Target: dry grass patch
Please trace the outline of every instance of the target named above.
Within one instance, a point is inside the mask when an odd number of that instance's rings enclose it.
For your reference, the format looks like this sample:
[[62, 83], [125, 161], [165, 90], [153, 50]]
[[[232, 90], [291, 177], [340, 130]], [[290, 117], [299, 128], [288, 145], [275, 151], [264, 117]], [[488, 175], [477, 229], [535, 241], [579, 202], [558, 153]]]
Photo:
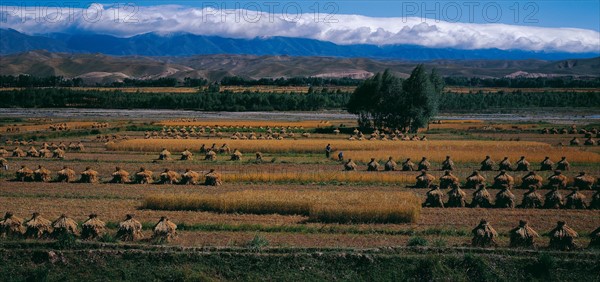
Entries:
[[247, 190], [246, 191], [207, 195], [187, 194], [151, 195], [145, 198], [142, 208], [160, 210], [185, 210], [208, 211], [226, 213], [300, 215], [307, 216], [309, 221], [333, 223], [415, 223], [418, 219], [421, 208], [420, 198], [412, 192], [373, 192], [369, 191], [353, 192], [307, 191], [269, 191]]
[[348, 183], [370, 183], [393, 184], [403, 184], [414, 183], [416, 173], [409, 174], [389, 173], [377, 173], [362, 171], [354, 171], [350, 172], [340, 171], [326, 171], [304, 172], [271, 172], [267, 171], [261, 172], [243, 171], [238, 173], [224, 174], [223, 177], [225, 183], [237, 183], [241, 182], [262, 183]]

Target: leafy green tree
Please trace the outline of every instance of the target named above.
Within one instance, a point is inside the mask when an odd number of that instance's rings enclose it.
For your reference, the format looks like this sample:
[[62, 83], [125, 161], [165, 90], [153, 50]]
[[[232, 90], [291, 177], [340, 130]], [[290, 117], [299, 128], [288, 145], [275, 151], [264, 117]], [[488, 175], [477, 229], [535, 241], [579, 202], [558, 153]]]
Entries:
[[397, 128], [414, 132], [427, 125], [431, 117], [437, 114], [440, 96], [444, 87], [444, 83], [441, 77], [434, 71], [428, 74], [423, 65], [418, 65], [412, 72], [410, 77], [405, 81], [396, 77], [387, 70], [368, 79], [359, 85], [351, 97], [348, 106], [349, 112], [357, 114], [359, 125], [364, 128]]

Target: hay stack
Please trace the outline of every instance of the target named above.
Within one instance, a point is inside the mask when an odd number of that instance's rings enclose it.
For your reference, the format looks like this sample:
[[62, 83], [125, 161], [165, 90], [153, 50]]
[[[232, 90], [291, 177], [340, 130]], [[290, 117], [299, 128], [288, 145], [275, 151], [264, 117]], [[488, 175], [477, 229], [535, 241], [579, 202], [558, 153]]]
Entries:
[[44, 148], [39, 151], [39, 157], [42, 158], [52, 158], [53, 154], [52, 151], [46, 148]]
[[435, 179], [435, 177], [427, 172], [426, 170], [421, 170], [421, 174], [416, 177], [416, 181], [415, 188], [430, 188], [430, 187]]
[[411, 158], [407, 158], [402, 164], [402, 171], [414, 171], [415, 169], [415, 165], [411, 160]]
[[155, 226], [154, 225], [153, 231], [153, 235], [152, 239], [156, 240], [160, 242], [169, 242], [175, 238], [177, 234], [176, 233], [177, 225], [172, 222], [166, 217], [163, 216]]
[[193, 153], [186, 148], [181, 154], [181, 158], [179, 159], [184, 160], [193, 160]]
[[167, 167], [164, 171], [164, 172], [159, 175], [161, 185], [162, 184], [176, 184], [180, 181], [178, 180], [182, 177], [175, 171], [171, 170], [168, 168]]
[[29, 150], [27, 152], [27, 157], [39, 157], [39, 152], [34, 148], [36, 147], [31, 146]]
[[396, 162], [392, 159], [394, 158], [390, 156], [388, 159], [388, 160], [384, 165], [384, 170], [387, 171], [395, 171], [397, 166]]
[[39, 165], [37, 169], [33, 172], [34, 176], [34, 181], [39, 182], [49, 182], [51, 179], [51, 171], [50, 171], [41, 165]]
[[515, 170], [518, 171], [529, 171], [530, 169], [530, 164], [525, 158], [525, 156], [521, 156], [521, 157], [517, 163], [516, 164], [517, 166]]
[[424, 203], [423, 202], [423, 207], [436, 207], [443, 208], [444, 206], [444, 194], [437, 185], [433, 185], [431, 190], [429, 190], [426, 194], [426, 199]]
[[198, 184], [200, 179], [200, 174], [197, 172], [191, 170], [192, 169], [186, 169], [185, 173], [182, 174], [182, 178], [180, 183], [186, 185], [194, 185]]
[[58, 148], [56, 149], [51, 153], [53, 154], [52, 157], [55, 158], [64, 159], [65, 155], [65, 151], [62, 149]]
[[89, 217], [82, 225], [81, 239], [86, 240], [90, 240], [95, 239], [103, 235], [105, 231], [106, 227], [106, 223], [98, 219], [96, 214], [90, 214]]
[[569, 209], [586, 209], [587, 205], [585, 201], [586, 197], [585, 195], [579, 192], [577, 188], [573, 188], [573, 192], [568, 195], [567, 195], [565, 203], [564, 208]]
[[128, 214], [123, 222], [119, 223], [119, 227], [116, 235], [119, 240], [126, 241], [133, 241], [141, 239], [144, 237], [142, 231], [142, 225], [139, 221], [135, 220], [133, 214]]
[[459, 179], [455, 176], [448, 170], [446, 170], [443, 176], [440, 177], [440, 188], [442, 189], [446, 189], [459, 184]]
[[240, 161], [242, 160], [242, 156], [243, 156], [241, 152], [237, 149], [236, 148], [231, 156], [231, 159], [229, 160], [236, 161]]
[[549, 247], [554, 249], [563, 250], [571, 250], [577, 247], [574, 241], [574, 239], [578, 237], [578, 233], [566, 225], [566, 222], [562, 221], [558, 221], [557, 225], [554, 229], [549, 232], [549, 236], [551, 237]]
[[222, 183], [221, 174], [215, 171], [215, 169], [211, 169], [205, 176], [205, 185], [210, 186], [218, 186], [222, 185]]
[[570, 169], [570, 163], [565, 159], [567, 158], [563, 156], [559, 162], [558, 161], [556, 169], [558, 170], [565, 171], [569, 171]]
[[466, 205], [466, 193], [460, 189], [458, 183], [455, 183], [451, 185], [452, 189], [448, 192], [448, 197], [449, 199], [446, 206], [449, 207], [465, 207]]
[[26, 154], [23, 150], [18, 147], [17, 147], [13, 150], [12, 155], [14, 157], [25, 157], [26, 155]]
[[564, 198], [563, 196], [558, 189], [558, 187], [554, 186], [553, 188], [552, 186], [552, 191], [548, 192], [545, 196], [544, 208], [551, 209], [559, 209], [563, 207], [564, 203]]
[[10, 212], [7, 212], [4, 217], [0, 222], [0, 237], [3, 238], [9, 237], [10, 238], [16, 238], [20, 237], [24, 234], [25, 230], [22, 219], [14, 215]]
[[206, 153], [207, 150], [205, 144], [202, 144], [202, 145], [199, 150], [200, 153]]
[[570, 140], [570, 145], [573, 146], [579, 146], [580, 144], [579, 138], [578, 140], [576, 137], [572, 137], [574, 138]]
[[591, 238], [589, 246], [591, 248], [596, 248], [600, 247], [600, 227], [591, 232], [590, 234], [590, 238]]
[[504, 158], [499, 164], [499, 170], [502, 171], [511, 171], [512, 169], [512, 165], [508, 157], [504, 157]]
[[128, 183], [129, 181], [130, 174], [126, 171], [120, 168], [121, 167], [116, 167], [114, 172], [112, 174], [113, 179], [112, 177], [111, 183]]
[[494, 177], [494, 180], [493, 187], [497, 189], [509, 188], [513, 186], [514, 182], [514, 178], [508, 174], [507, 174], [505, 170], [502, 170], [498, 175]]
[[380, 166], [379, 162], [374, 159], [376, 158], [371, 158], [370, 162], [367, 165], [367, 171], [378, 171]]
[[166, 148], [162, 148], [161, 152], [159, 154], [158, 160], [171, 160], [171, 154]]
[[558, 189], [562, 189], [566, 188], [568, 180], [568, 179], [565, 175], [564, 176], [560, 170], [556, 170], [553, 175], [548, 178], [549, 181], [548, 186], [551, 187], [557, 187]]
[[81, 172], [81, 177], [79, 181], [79, 182], [84, 183], [98, 183], [99, 179], [99, 175], [98, 172], [92, 169], [88, 166], [89, 167], [86, 167], [85, 171]]
[[6, 157], [10, 156], [10, 154], [4, 147], [0, 147], [0, 157]]
[[591, 190], [593, 186], [595, 181], [594, 177], [592, 177], [586, 174], [586, 172], [580, 172], [578, 176], [574, 177], [574, 181], [573, 185], [580, 190]]
[[356, 170], [357, 166], [352, 160], [353, 159], [349, 159], [345, 164], [344, 162], [344, 170], [347, 171], [352, 171]]
[[419, 162], [418, 166], [418, 170], [422, 171], [423, 170], [427, 171], [428, 170], [430, 169], [431, 165], [429, 161], [428, 161], [426, 157], [423, 157], [421, 161]]
[[472, 242], [472, 246], [477, 247], [488, 247], [497, 245], [496, 240], [498, 236], [497, 232], [493, 228], [485, 219], [482, 219], [477, 227], [472, 230], [473, 237]]
[[455, 169], [455, 165], [453, 161], [450, 156], [446, 156], [446, 158], [442, 163], [442, 170], [450, 170], [450, 171]]
[[34, 178], [33, 177], [34, 172], [30, 169], [24, 165], [22, 165], [20, 169], [16, 171], [16, 180], [19, 181], [23, 182], [28, 181], [33, 181]]
[[521, 188], [528, 189], [534, 187], [532, 188], [538, 189], [542, 188], [543, 184], [542, 185], [543, 178], [535, 173], [533, 170], [526, 175], [522, 178], [522, 183]]
[[217, 159], [217, 155], [214, 150], [209, 149], [208, 150], [205, 155], [205, 160], [215, 161]]
[[509, 231], [510, 241], [510, 247], [527, 248], [533, 247], [535, 238], [539, 237], [539, 234], [532, 228], [528, 225], [527, 221], [521, 220], [520, 219], [519, 226]]
[[480, 174], [480, 172], [476, 170], [474, 171], [473, 171], [471, 175], [469, 175], [466, 179], [465, 188], [469, 188], [470, 189], [478, 187], [480, 185], [485, 185], [486, 180], [484, 176]]
[[588, 146], [592, 146], [596, 145], [596, 142], [591, 136], [584, 141], [584, 145]]
[[63, 234], [67, 234], [78, 235], [79, 233], [78, 226], [77, 222], [63, 214], [51, 224], [53, 229], [52, 236], [56, 238], [61, 235]]
[[540, 171], [549, 171], [553, 169], [554, 164], [553, 160], [552, 162], [548, 156], [546, 156], [544, 160], [541, 162]]
[[60, 182], [68, 182], [66, 183], [74, 182], [76, 179], [76, 175], [75, 171], [71, 169], [66, 166], [64, 166], [63, 169], [57, 172], [58, 176], [58, 179], [56, 179]]
[[528, 192], [524, 193], [522, 201], [520, 207], [525, 208], [539, 208], [543, 207], [542, 200], [542, 196], [538, 193], [536, 192], [537, 188], [532, 186], [533, 187], [530, 187]]
[[135, 183], [140, 184], [151, 184], [153, 181], [153, 172], [149, 170], [148, 171], [145, 167], [141, 167], [139, 171], [134, 175]]
[[82, 142], [78, 142], [75, 148], [76, 151], [84, 151], [85, 149], [85, 147]]
[[36, 239], [44, 238], [48, 236], [52, 233], [52, 222], [42, 217], [39, 213], [35, 212], [32, 216], [32, 218], [25, 223], [26, 230], [25, 234], [25, 238]]
[[230, 154], [231, 151], [229, 146], [225, 143], [219, 148], [218, 152], [222, 154]]
[[509, 187], [504, 187], [496, 194], [495, 205], [495, 207], [500, 208], [514, 208], [515, 206], [515, 198], [514, 194], [510, 191]]
[[472, 203], [471, 201], [470, 207], [476, 208], [474, 207], [488, 208], [492, 207], [491, 200], [491, 196], [487, 190], [484, 184], [479, 184], [475, 187], [477, 188], [475, 192], [473, 194]]

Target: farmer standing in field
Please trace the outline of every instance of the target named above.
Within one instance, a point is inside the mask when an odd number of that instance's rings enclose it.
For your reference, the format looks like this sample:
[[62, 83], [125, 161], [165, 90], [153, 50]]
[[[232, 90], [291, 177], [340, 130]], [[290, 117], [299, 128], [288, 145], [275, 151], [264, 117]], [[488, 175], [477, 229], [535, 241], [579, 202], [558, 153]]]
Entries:
[[330, 144], [328, 144], [325, 149], [325, 152], [326, 158], [330, 158], [330, 153], [331, 155], [332, 148]]

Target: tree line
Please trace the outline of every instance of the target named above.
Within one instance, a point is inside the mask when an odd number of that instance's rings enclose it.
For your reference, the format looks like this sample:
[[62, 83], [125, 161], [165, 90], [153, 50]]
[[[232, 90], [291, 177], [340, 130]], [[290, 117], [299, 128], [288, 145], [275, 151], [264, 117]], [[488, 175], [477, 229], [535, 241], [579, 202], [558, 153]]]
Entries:
[[445, 77], [444, 80], [446, 85], [471, 87], [494, 87], [517, 88], [596, 88], [600, 87], [600, 78], [596, 77], [582, 78], [576, 78], [569, 76], [565, 76], [561, 77], [550, 77], [528, 78], [523, 77], [509, 78], [490, 78], [468, 77]]

